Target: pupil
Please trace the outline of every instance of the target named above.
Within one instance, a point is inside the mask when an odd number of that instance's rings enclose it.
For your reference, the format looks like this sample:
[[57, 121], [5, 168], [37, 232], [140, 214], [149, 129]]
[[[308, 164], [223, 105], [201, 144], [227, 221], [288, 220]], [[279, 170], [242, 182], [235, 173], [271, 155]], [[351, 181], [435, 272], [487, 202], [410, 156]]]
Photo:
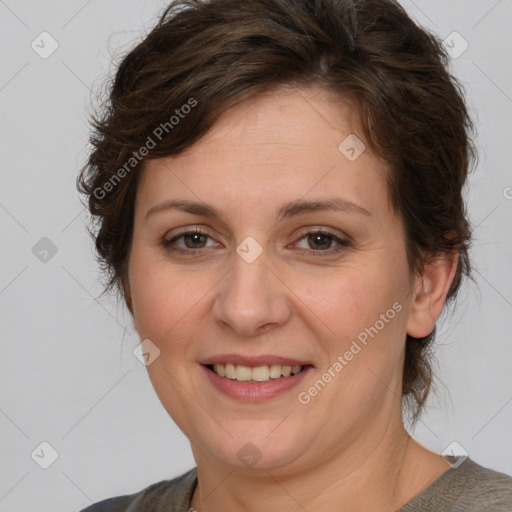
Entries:
[[206, 235], [198, 234], [191, 234], [186, 237], [186, 239], [192, 239], [192, 244], [199, 244], [201, 243], [200, 239], [204, 237]]
[[[312, 234], [314, 235], [310, 235], [310, 241], [313, 241], [313, 245], [317, 245], [324, 246], [319, 248], [327, 249], [330, 244], [330, 236], [326, 235], [318, 234]], [[324, 243], [322, 244], [321, 240], [324, 240]]]

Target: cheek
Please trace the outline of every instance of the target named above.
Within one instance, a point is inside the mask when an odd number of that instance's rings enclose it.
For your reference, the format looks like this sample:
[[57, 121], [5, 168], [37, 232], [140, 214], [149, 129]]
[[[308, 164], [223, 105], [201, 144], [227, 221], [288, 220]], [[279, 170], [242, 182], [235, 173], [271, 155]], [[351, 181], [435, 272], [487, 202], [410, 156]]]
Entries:
[[169, 267], [168, 263], [160, 261], [153, 256], [142, 251], [135, 250], [132, 254], [130, 264], [130, 284], [133, 306], [133, 313], [138, 332], [141, 338], [149, 338], [160, 346], [166, 343], [168, 339], [177, 339], [182, 338], [184, 330], [197, 309], [201, 307], [201, 299], [204, 298], [210, 288], [205, 280], [198, 280], [197, 276], [182, 269], [178, 272]]
[[367, 267], [356, 274], [351, 272], [330, 283], [322, 300], [320, 296], [314, 299], [314, 307], [322, 308], [322, 319], [337, 336], [317, 337], [325, 355], [322, 362], [321, 375], [333, 382], [322, 394], [322, 399], [317, 401], [317, 406], [335, 410], [343, 417], [353, 417], [358, 414], [362, 419], [379, 407], [379, 403], [388, 395], [390, 388], [397, 396], [400, 392], [400, 380], [399, 375], [404, 345], [406, 311], [398, 280], [389, 278], [382, 280], [382, 274]]
[[402, 276], [388, 272], [383, 272], [380, 266], [365, 265], [358, 268], [346, 268], [330, 279], [326, 279], [321, 283], [316, 283], [319, 291], [312, 293], [314, 289], [310, 278], [305, 294], [312, 310], [318, 313], [343, 344], [348, 340], [355, 339], [361, 332], [377, 323], [381, 328], [380, 316], [384, 315], [386, 320], [390, 319], [394, 322], [385, 322], [386, 329], [399, 318], [398, 309], [403, 310], [403, 289]]
[[[336, 376], [335, 383], [324, 397], [336, 408], [342, 401], [348, 408], [346, 414], [355, 403], [360, 404], [362, 414], [373, 407], [382, 398], [387, 386], [399, 393], [399, 379], [397, 375], [404, 348], [406, 317], [405, 295], [407, 279], [406, 267], [402, 267], [399, 254], [395, 260], [368, 259], [365, 265], [347, 267], [334, 279], [324, 281], [323, 292], [311, 299], [311, 309], [322, 312], [322, 319], [336, 335], [319, 339], [327, 356], [323, 370], [333, 369]], [[368, 397], [378, 397], [371, 401]]]

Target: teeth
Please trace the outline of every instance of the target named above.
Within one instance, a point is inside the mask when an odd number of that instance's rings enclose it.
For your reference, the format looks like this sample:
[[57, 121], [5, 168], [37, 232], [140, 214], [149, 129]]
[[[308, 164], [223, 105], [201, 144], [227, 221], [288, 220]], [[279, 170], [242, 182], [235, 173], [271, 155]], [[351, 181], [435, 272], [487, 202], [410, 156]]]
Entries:
[[226, 376], [226, 372], [225, 367], [224, 365], [214, 365], [214, 370], [219, 376], [224, 377]]
[[269, 367], [265, 365], [266, 366], [259, 366], [252, 369], [251, 374], [252, 380], [255, 380], [260, 382], [269, 380], [270, 376], [269, 371]]
[[269, 374], [270, 378], [277, 378], [281, 377], [281, 372], [282, 366], [280, 365], [274, 364], [270, 366]]
[[241, 381], [246, 381], [251, 380], [252, 375], [252, 371], [250, 367], [243, 366], [241, 365], [237, 365], [236, 368], [236, 380]]
[[213, 365], [213, 369], [219, 376], [229, 378], [229, 379], [247, 382], [247, 381], [262, 382], [282, 377], [287, 377], [298, 374], [303, 370], [302, 366], [293, 366], [275, 364], [252, 367], [241, 365], [236, 365], [230, 363], [226, 364], [217, 364]]
[[[230, 379], [236, 379], [236, 369], [235, 365], [231, 364], [226, 364], [225, 367], [225, 377], [229, 378]], [[224, 366], [222, 365], [217, 365], [220, 366]]]
[[300, 373], [301, 369], [301, 366], [294, 366], [293, 368], [292, 366], [291, 373], [294, 375]]

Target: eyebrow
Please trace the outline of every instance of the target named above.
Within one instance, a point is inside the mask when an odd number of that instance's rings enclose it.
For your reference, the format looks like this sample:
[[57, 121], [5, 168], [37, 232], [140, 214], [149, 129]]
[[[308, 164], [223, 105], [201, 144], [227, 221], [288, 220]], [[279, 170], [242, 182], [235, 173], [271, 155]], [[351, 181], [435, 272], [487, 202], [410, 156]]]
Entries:
[[[361, 206], [344, 199], [338, 198], [329, 198], [320, 200], [297, 200], [289, 202], [285, 204], [277, 210], [276, 215], [278, 221], [295, 216], [316, 211], [335, 211], [360, 214], [371, 216], [370, 212]], [[170, 210], [177, 210], [196, 215], [213, 218], [224, 222], [224, 217], [222, 213], [214, 207], [203, 202], [187, 200], [168, 200], [151, 207], [146, 214], [146, 219], [151, 215], [155, 213]]]

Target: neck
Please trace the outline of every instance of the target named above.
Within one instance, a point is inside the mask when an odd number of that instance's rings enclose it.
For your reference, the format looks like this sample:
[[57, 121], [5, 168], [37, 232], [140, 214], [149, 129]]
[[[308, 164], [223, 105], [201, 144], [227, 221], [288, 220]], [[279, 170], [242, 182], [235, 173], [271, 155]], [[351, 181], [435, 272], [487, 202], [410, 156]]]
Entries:
[[250, 470], [223, 466], [214, 463], [194, 450], [198, 471], [198, 483], [190, 506], [199, 512], [208, 512], [222, 510], [226, 512], [245, 510], [250, 512], [263, 509], [269, 512], [291, 512], [299, 509], [314, 510], [332, 510], [335, 503], [337, 510], [349, 510], [353, 512], [361, 512], [369, 510], [395, 510], [409, 501], [449, 468], [440, 457], [427, 450], [417, 443], [407, 434], [400, 420], [393, 424], [389, 421], [372, 426], [359, 434], [355, 440], [335, 453], [324, 454], [317, 465], [307, 464], [292, 469], [288, 468]]

